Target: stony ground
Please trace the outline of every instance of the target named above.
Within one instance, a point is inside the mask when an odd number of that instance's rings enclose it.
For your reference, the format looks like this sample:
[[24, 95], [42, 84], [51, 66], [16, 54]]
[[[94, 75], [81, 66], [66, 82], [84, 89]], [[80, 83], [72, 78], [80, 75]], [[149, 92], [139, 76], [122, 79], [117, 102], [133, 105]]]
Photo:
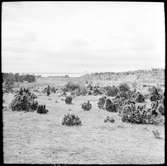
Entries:
[[[38, 95], [38, 101], [42, 104], [46, 104], [47, 109], [49, 110], [48, 114], [42, 115], [35, 112], [26, 113], [22, 112], [3, 111], [3, 121], [4, 163], [19, 163], [46, 164], [55, 163], [82, 164], [155, 164], [164, 163], [164, 126], [144, 125], [134, 125], [126, 123], [122, 123], [117, 113], [112, 113], [104, 111], [100, 111], [97, 107], [97, 101], [100, 96], [78, 97], [74, 98], [72, 105], [68, 105], [62, 100], [55, 95], [52, 95], [48, 97], [43, 95]], [[61, 124], [64, 114], [71, 112], [67, 109], [71, 109], [73, 113], [77, 114], [80, 118], [82, 122], [82, 126], [78, 127], [70, 127], [62, 126]], [[80, 104], [89, 99], [93, 105], [93, 108], [89, 111], [83, 111]], [[116, 119], [115, 123], [104, 123], [105, 116], [112, 116]], [[154, 129], [159, 129], [162, 139], [156, 139], [151, 131]], [[5, 105], [8, 105], [11, 101], [13, 95], [4, 96], [5, 100]]]

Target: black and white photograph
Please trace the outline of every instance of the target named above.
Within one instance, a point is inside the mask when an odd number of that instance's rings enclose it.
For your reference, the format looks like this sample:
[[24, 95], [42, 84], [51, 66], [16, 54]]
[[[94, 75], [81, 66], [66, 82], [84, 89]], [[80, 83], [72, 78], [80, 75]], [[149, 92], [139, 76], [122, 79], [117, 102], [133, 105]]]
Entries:
[[84, 1], [10, 1], [1, 3], [1, 39], [2, 101], [3, 163], [8, 164], [165, 164], [165, 158], [165, 6], [164, 2]]

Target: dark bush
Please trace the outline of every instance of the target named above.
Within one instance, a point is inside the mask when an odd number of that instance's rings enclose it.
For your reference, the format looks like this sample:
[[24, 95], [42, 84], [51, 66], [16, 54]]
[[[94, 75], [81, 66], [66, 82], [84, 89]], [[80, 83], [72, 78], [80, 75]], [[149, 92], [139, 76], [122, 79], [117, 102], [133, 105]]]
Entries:
[[37, 109], [37, 113], [42, 114], [46, 114], [48, 111], [45, 106], [46, 105], [39, 105]]
[[65, 100], [66, 105], [67, 104], [71, 104], [72, 102], [72, 96], [67, 96]]
[[105, 87], [107, 97], [108, 96], [112, 96], [112, 97], [116, 96], [118, 92], [118, 88], [114, 86], [110, 87], [112, 86], [109, 86]]
[[145, 98], [143, 94], [142, 96], [142, 94], [138, 92], [136, 96], [136, 97], [135, 101], [141, 103], [145, 102]]
[[130, 91], [130, 86], [129, 88], [128, 84], [124, 83], [121, 83], [118, 87], [121, 92], [125, 92]]
[[51, 92], [51, 89], [49, 85], [48, 84], [47, 91], [47, 96], [49, 96]]
[[65, 89], [68, 91], [72, 91], [76, 89], [80, 89], [80, 85], [76, 83], [70, 82], [69, 82], [65, 85]]
[[150, 94], [150, 101], [154, 101], [161, 100], [163, 96], [163, 95], [160, 94], [158, 89], [154, 86], [151, 88], [149, 88]]
[[110, 112], [116, 112], [117, 110], [116, 111], [116, 106], [110, 99], [106, 99], [105, 105], [105, 109]]
[[12, 101], [11, 106], [12, 111], [33, 111], [37, 108], [38, 104], [37, 100], [36, 102], [35, 99], [36, 97], [37, 99], [36, 95], [30, 92], [29, 89], [24, 89], [26, 88], [22, 89], [22, 87], [17, 93], [16, 91], [15, 97]]
[[92, 105], [88, 99], [88, 102], [87, 103], [83, 103], [82, 105], [82, 109], [86, 111], [89, 111], [92, 107]]
[[72, 114], [68, 113], [70, 114], [65, 115], [62, 122], [62, 125], [72, 126], [77, 125], [77, 126], [82, 124], [80, 118], [76, 115]]
[[112, 117], [107, 116], [104, 120], [104, 123], [109, 122], [114, 123], [115, 121], [116, 120]]
[[99, 109], [104, 109], [106, 98], [106, 96], [102, 96], [104, 97], [99, 98], [99, 100], [97, 104]]
[[157, 124], [159, 123], [159, 119], [157, 117], [157, 113], [156, 115], [152, 112], [156, 111], [150, 108], [146, 108], [146, 105], [140, 106], [139, 104], [138, 106], [134, 104], [128, 104], [124, 106], [123, 109], [121, 116], [122, 116], [122, 121], [125, 122], [141, 124]]

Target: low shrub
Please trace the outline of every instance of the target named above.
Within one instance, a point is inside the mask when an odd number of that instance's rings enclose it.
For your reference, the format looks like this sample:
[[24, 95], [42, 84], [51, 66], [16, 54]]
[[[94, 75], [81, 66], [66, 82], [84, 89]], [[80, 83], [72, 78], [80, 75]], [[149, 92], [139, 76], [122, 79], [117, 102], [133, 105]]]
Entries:
[[111, 100], [107, 98], [105, 104], [105, 109], [110, 112], [117, 112], [116, 107], [116, 106]]
[[72, 126], [76, 125], [77, 126], [82, 124], [80, 118], [76, 115], [72, 114], [68, 113], [70, 114], [65, 115], [62, 122], [62, 125]]
[[135, 104], [128, 104], [123, 107], [122, 116], [121, 114], [122, 118], [122, 121], [125, 122], [140, 124], [159, 124], [162, 118], [160, 120], [157, 113], [157, 115], [156, 115], [152, 112], [156, 111], [150, 108], [146, 108], [146, 105], [140, 106], [141, 105], [136, 106]]
[[116, 120], [112, 117], [107, 116], [104, 120], [104, 123], [109, 122], [114, 123], [115, 121]]
[[145, 98], [143, 94], [142, 96], [142, 94], [138, 92], [136, 96], [136, 97], [135, 101], [139, 103], [141, 103], [145, 102]]
[[65, 103], [67, 104], [71, 104], [72, 102], [72, 96], [67, 96], [65, 99]]
[[17, 91], [14, 97], [15, 97], [12, 101], [10, 106], [11, 106], [12, 111], [32, 111], [36, 110], [38, 106], [38, 102], [34, 100], [37, 98], [36, 95], [30, 92], [29, 89], [24, 89], [26, 88], [22, 89], [23, 88], [19, 89], [19, 91]]
[[68, 82], [65, 86], [65, 89], [68, 91], [72, 91], [76, 89], [80, 89], [80, 85], [76, 83], [72, 82]]
[[85, 111], [89, 111], [92, 107], [92, 105], [88, 99], [88, 102], [87, 103], [83, 103], [82, 105], [82, 109]]
[[46, 105], [39, 105], [37, 109], [37, 113], [42, 114], [46, 114], [48, 111], [45, 106]]
[[106, 88], [105, 86], [106, 95], [108, 96], [112, 96], [112, 97], [116, 96], [118, 92], [118, 88], [114, 86], [110, 87], [112, 86], [107, 86]]
[[99, 109], [104, 109], [106, 98], [106, 96], [102, 96], [104, 97], [99, 98], [99, 100], [97, 104]]
[[125, 92], [130, 91], [130, 86], [129, 88], [128, 84], [124, 83], [121, 83], [118, 87], [118, 88], [121, 92]]

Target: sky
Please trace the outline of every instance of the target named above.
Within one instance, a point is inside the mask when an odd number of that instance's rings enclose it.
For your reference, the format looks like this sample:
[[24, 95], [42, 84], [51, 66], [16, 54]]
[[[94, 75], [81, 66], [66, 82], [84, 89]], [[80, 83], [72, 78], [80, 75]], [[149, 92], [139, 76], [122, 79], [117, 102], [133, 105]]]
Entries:
[[150, 2], [69, 2], [3, 2], [2, 7], [2, 72], [37, 73], [77, 73], [108, 72], [116, 72], [142, 69], [161, 68], [165, 68], [165, 32], [164, 9], [164, 3]]

